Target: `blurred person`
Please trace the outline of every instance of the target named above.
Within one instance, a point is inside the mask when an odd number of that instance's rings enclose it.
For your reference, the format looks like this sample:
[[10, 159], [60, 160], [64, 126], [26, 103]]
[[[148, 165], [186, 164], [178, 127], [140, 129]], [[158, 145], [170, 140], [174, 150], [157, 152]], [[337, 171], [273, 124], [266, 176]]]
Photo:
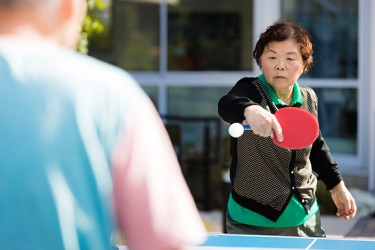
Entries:
[[342, 219], [349, 220], [355, 216], [357, 210], [355, 201], [345, 185], [337, 163], [333, 159], [320, 131], [312, 145], [298, 150], [292, 150], [281, 148], [274, 143], [271, 137], [275, 136], [280, 143], [283, 139], [282, 130], [274, 114], [280, 109], [290, 106], [301, 108], [306, 110], [318, 118], [318, 102], [316, 94], [312, 89], [297, 82], [300, 76], [312, 66], [313, 60], [313, 47], [308, 33], [297, 23], [279, 21], [270, 26], [261, 34], [253, 52], [254, 57], [262, 72], [258, 77], [245, 77], [239, 80], [231, 90], [218, 101], [218, 112], [222, 119], [229, 123], [239, 123], [246, 121], [252, 128], [238, 138], [232, 138], [230, 151], [232, 159], [230, 170], [232, 189], [229, 197], [226, 220], [226, 229], [228, 233], [268, 235], [325, 237], [325, 232], [321, 225], [319, 206], [316, 198], [317, 182], [318, 178], [324, 182], [337, 208], [337, 216]]
[[181, 172], [176, 156], [164, 126], [151, 101], [131, 77], [121, 69], [75, 52], [81, 26], [86, 10], [86, 0], [0, 0], [0, 206], [0, 249], [72, 250], [79, 249], [113, 249], [115, 243], [111, 242], [111, 235], [119, 231], [130, 249], [179, 249], [202, 242], [205, 238], [205, 228], [190, 192]]

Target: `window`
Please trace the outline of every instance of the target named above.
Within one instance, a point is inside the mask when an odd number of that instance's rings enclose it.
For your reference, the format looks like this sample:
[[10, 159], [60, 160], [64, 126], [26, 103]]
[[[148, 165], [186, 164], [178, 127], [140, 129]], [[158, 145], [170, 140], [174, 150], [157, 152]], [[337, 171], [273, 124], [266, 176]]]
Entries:
[[[319, 117], [321, 129], [323, 135], [332, 152], [353, 155], [357, 154], [357, 148], [358, 118], [357, 111], [358, 103], [357, 96], [358, 92], [356, 86], [351, 87], [340, 85], [343, 81], [337, 81], [337, 79], [346, 80], [357, 80], [358, 74], [358, 1], [352, 0], [282, 0], [281, 13], [283, 19], [296, 21], [302, 24], [310, 34], [314, 50], [314, 65], [304, 77], [311, 79], [312, 77], [316, 82], [322, 79], [333, 82], [328, 87], [314, 87], [319, 99]], [[301, 79], [301, 83], [306, 81]]]
[[282, 18], [297, 21], [303, 25], [309, 32], [314, 46], [314, 64], [312, 68], [308, 73], [307, 76], [319, 78], [358, 78], [358, 1], [352, 0], [282, 0]]
[[251, 19], [252, 6], [251, 1], [243, 0], [238, 0], [234, 2], [230, 0], [215, 1], [211, 0], [182, 0], [179, 4], [173, 5], [168, 8], [168, 66], [169, 70], [196, 71], [202, 71], [223, 70], [227, 71], [240, 70], [249, 70], [251, 67], [252, 32]]
[[144, 86], [143, 89], [148, 95], [151, 99], [155, 106], [156, 107], [158, 107], [158, 91], [157, 87], [151, 86]]
[[155, 71], [159, 69], [159, 59], [160, 55], [159, 34], [160, 30], [159, 19], [159, 13], [160, 5], [158, 1], [145, 1], [123, 0], [112, 0], [112, 6], [101, 12], [102, 17], [105, 15], [110, 17], [110, 19], [102, 18], [106, 27], [106, 31], [110, 31], [110, 40], [105, 48], [96, 46], [96, 44], [90, 45], [90, 54], [103, 60], [128, 70], [147, 71]]
[[217, 112], [217, 104], [219, 99], [227, 92], [227, 88], [199, 87], [170, 87], [168, 90], [168, 115], [186, 117], [198, 117], [202, 118], [202, 123], [196, 122], [195, 123], [189, 122], [185, 122], [184, 132], [183, 136], [184, 142], [192, 148], [190, 151], [202, 153], [203, 148], [202, 141], [202, 127], [205, 123], [205, 118], [215, 117], [219, 119]]
[[[101, 59], [131, 71], [159, 71], [163, 67], [160, 62], [166, 62], [166, 68], [171, 71], [224, 71], [251, 70], [252, 32], [252, 1], [246, 0], [236, 0], [235, 4], [230, 0], [171, 0], [163, 2], [156, 0], [144, 0], [140, 1], [130, 0], [112, 0], [112, 7], [100, 13], [104, 19], [106, 31], [110, 30], [110, 35], [106, 40], [105, 46], [97, 46], [93, 43], [90, 47], [90, 54]], [[166, 5], [166, 13], [162, 13], [160, 5]], [[167, 41], [162, 45], [160, 41]], [[165, 28], [166, 32], [162, 32]]]
[[[256, 74], [256, 66], [252, 64], [253, 37], [260, 34], [253, 34], [253, 1], [245, 0], [163, 0], [113, 0], [112, 5], [100, 13], [106, 28], [105, 39], [94, 40], [89, 51], [95, 56], [130, 71], [145, 72], [154, 72], [147, 80], [146, 91], [163, 115], [202, 116], [217, 116], [216, 107], [218, 99], [226, 92], [215, 84], [215, 80], [222, 80], [227, 72], [246, 71]], [[281, 18], [300, 22], [309, 31], [314, 47], [314, 64], [311, 70], [299, 81], [303, 84], [308, 81], [310, 86], [315, 89], [319, 99], [319, 109], [321, 130], [332, 151], [336, 153], [357, 154], [358, 124], [357, 106], [358, 48], [358, 0], [279, 0]], [[213, 71], [220, 73], [201, 79], [200, 73]], [[340, 85], [338, 79], [355, 81], [354, 85]], [[320, 79], [335, 82], [326, 86], [321, 84], [313, 85]], [[242, 74], [232, 80], [229, 76], [227, 85], [231, 87]], [[190, 83], [183, 82], [188, 79]]]
[[337, 153], [350, 154], [357, 154], [357, 119], [358, 121], [357, 112], [357, 90], [352, 88], [316, 88], [315, 91], [317, 94], [319, 101], [319, 122], [321, 131], [331, 150]]
[[[322, 133], [337, 161], [350, 171], [366, 162], [366, 152], [360, 149], [366, 147], [367, 133], [364, 129], [367, 121], [367, 85], [371, 83], [367, 74], [369, 65], [367, 42], [371, 36], [368, 20], [372, 12], [367, 7], [371, 5], [369, 1], [347, 0], [161, 0], [103, 0], [110, 3], [105, 11], [100, 11], [101, 19], [106, 27], [104, 38], [91, 40], [89, 51], [91, 55], [126, 69], [134, 76], [151, 98], [162, 115], [167, 116], [196, 117], [217, 117], [217, 101], [243, 76], [257, 76], [260, 72], [252, 57], [254, 42], [265, 28], [279, 18], [300, 22], [310, 32], [314, 48], [314, 66], [298, 82], [313, 87], [319, 99], [319, 119]], [[204, 129], [208, 126], [214, 139], [215, 125], [182, 119], [178, 124], [182, 141], [188, 157], [195, 158], [204, 155], [202, 138]], [[228, 157], [229, 137], [227, 132], [228, 124], [221, 122], [221, 157]], [[364, 25], [359, 36], [359, 18]], [[361, 68], [357, 67], [361, 58]], [[362, 105], [363, 109], [357, 109]]]

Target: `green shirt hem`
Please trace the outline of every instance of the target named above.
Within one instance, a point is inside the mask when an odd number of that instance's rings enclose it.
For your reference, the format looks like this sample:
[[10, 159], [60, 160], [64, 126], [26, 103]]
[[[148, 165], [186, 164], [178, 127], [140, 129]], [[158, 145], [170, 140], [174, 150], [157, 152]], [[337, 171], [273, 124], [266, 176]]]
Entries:
[[319, 206], [316, 200], [313, 204], [310, 210], [307, 214], [304, 208], [299, 201], [293, 194], [293, 196], [286, 208], [282, 214], [276, 222], [273, 221], [249, 209], [243, 207], [236, 202], [230, 194], [228, 204], [228, 212], [232, 219], [238, 222], [245, 224], [257, 226], [268, 227], [288, 227], [299, 226], [303, 224], [315, 214], [319, 211]]

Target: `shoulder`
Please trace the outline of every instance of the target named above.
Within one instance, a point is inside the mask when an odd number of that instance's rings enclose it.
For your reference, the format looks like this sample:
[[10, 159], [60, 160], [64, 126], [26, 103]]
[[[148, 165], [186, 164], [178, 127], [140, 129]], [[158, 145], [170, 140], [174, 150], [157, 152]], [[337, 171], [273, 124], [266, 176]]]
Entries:
[[310, 87], [303, 84], [299, 84], [301, 83], [298, 84], [302, 95], [304, 97], [312, 98], [315, 102], [317, 100], [317, 96], [313, 88]]
[[318, 113], [318, 101], [317, 96], [315, 92], [312, 88], [305, 85], [303, 85], [299, 84], [299, 86], [303, 102], [303, 106], [308, 110], [315, 116], [317, 117]]
[[238, 88], [252, 89], [257, 88], [261, 84], [258, 78], [256, 77], [243, 77], [236, 82], [235, 87]]
[[237, 83], [248, 84], [254, 84], [254, 83], [259, 81], [257, 77], [245, 77], [241, 78], [241, 79], [237, 81]]
[[312, 93], [315, 93], [315, 91], [313, 90], [314, 89], [304, 84], [302, 84], [298, 82], [298, 85], [301, 91]]

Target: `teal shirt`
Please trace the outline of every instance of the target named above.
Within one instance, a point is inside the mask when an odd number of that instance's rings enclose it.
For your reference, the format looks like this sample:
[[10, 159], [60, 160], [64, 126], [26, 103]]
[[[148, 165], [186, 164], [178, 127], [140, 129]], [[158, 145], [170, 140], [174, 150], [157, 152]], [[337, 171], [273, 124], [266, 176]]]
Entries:
[[[230, 215], [234, 220], [242, 223], [256, 226], [269, 227], [287, 227], [298, 226], [303, 224], [317, 212], [319, 211], [319, 207], [317, 201], [315, 201], [307, 215], [304, 208], [298, 199], [293, 195], [289, 203], [284, 211], [277, 221], [275, 222], [249, 209], [243, 207], [236, 202], [230, 194], [228, 202], [228, 210]], [[261, 82], [264, 86], [268, 93], [274, 104], [279, 105], [286, 106], [286, 104], [280, 99], [278, 97], [270, 84], [266, 80], [263, 74], [258, 77]], [[293, 96], [290, 104], [291, 106], [297, 103], [302, 104], [302, 98], [299, 87], [297, 81], [293, 86]]]
[[113, 249], [110, 239], [117, 226], [113, 221], [111, 159], [119, 137], [137, 109], [147, 97], [130, 75], [123, 71], [92, 58], [74, 53], [53, 44], [19, 40], [8, 40], [0, 38], [0, 144], [0, 235], [1, 249], [31, 249], [46, 250], [75, 249], [108, 250]]

